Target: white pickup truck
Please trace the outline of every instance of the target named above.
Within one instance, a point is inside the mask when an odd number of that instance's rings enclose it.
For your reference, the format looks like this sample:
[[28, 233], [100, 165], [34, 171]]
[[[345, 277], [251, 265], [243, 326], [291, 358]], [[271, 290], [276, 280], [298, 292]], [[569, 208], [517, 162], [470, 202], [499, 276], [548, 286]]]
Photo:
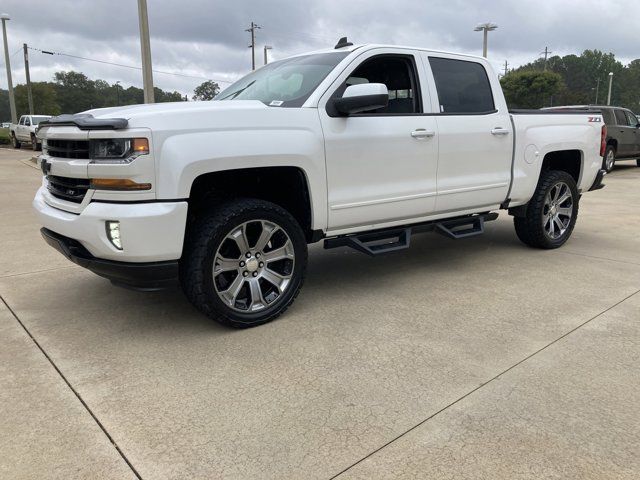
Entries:
[[11, 140], [13, 148], [19, 149], [23, 143], [30, 143], [33, 150], [39, 150], [40, 142], [37, 136], [37, 130], [40, 123], [51, 118], [51, 116], [43, 115], [24, 115], [20, 117], [18, 124], [11, 124], [10, 131]]
[[408, 247], [411, 234], [432, 230], [457, 239], [482, 233], [485, 221], [494, 220], [501, 209], [513, 215], [517, 236], [531, 247], [556, 248], [567, 242], [576, 222], [581, 194], [602, 186], [603, 123], [599, 112], [508, 111], [496, 74], [486, 59], [417, 48], [376, 45], [353, 46], [343, 38], [334, 49], [296, 56], [269, 64], [239, 80], [209, 102], [170, 103], [109, 108], [56, 117], [41, 125], [43, 151], [38, 160], [45, 176], [33, 202], [47, 242], [76, 263], [120, 285], [144, 289], [158, 289], [178, 280], [190, 301], [205, 314], [231, 327], [255, 326], [275, 318], [291, 304], [302, 286], [307, 262], [307, 244], [323, 240], [326, 248], [346, 246], [374, 256]]

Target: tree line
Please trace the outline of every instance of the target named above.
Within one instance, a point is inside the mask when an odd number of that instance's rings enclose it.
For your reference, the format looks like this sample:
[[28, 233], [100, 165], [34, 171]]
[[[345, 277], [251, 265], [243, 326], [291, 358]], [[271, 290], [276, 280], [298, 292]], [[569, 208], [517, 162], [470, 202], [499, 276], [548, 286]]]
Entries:
[[616, 59], [614, 53], [604, 53], [598, 50], [586, 50], [580, 55], [553, 56], [546, 61], [541, 58], [513, 70], [501, 78], [501, 82], [509, 108], [537, 108], [561, 105], [607, 104], [609, 73], [613, 71], [611, 105], [627, 107], [636, 113], [640, 113], [640, 59], [633, 60], [626, 66]]

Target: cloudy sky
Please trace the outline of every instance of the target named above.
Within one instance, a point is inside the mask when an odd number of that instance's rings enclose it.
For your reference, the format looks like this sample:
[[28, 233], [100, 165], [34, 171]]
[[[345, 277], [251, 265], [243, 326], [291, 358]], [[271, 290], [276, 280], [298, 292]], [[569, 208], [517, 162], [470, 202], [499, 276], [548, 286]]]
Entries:
[[[246, 73], [251, 66], [248, 27], [252, 20], [262, 27], [257, 33], [257, 63], [262, 64], [262, 49], [265, 44], [273, 46], [270, 56], [275, 59], [302, 52], [333, 46], [340, 36], [346, 35], [356, 43], [385, 43], [422, 46], [435, 49], [481, 54], [482, 34], [472, 30], [477, 23], [490, 21], [499, 24], [498, 30], [489, 34], [489, 57], [497, 70], [502, 68], [506, 59], [513, 67], [537, 58], [547, 45], [555, 54], [578, 53], [585, 49], [599, 49], [612, 52], [625, 63], [640, 56], [640, 0], [299, 0], [148, 0], [152, 51], [155, 86], [189, 95], [196, 86], [208, 78], [218, 81], [222, 87]], [[11, 16], [8, 26], [9, 48], [15, 83], [24, 83], [24, 67], [21, 50], [23, 42], [34, 48], [132, 66], [140, 66], [140, 49], [137, 18], [137, 0], [2, 0], [0, 8]], [[142, 84], [141, 71], [59, 55], [47, 55], [31, 50], [30, 59], [32, 81], [50, 80], [55, 71], [72, 69], [111, 82], [119, 81], [125, 86]], [[6, 78], [1, 75], [0, 88], [6, 88]]]

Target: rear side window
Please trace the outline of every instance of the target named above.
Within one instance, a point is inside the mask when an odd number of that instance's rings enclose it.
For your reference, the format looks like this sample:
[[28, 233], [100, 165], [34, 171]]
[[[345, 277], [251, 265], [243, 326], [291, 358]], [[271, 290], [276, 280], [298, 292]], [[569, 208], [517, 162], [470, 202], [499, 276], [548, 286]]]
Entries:
[[610, 109], [601, 109], [602, 113], [605, 124], [610, 125], [615, 125], [616, 123], [615, 117], [612, 110]]
[[614, 112], [615, 112], [616, 124], [619, 125], [623, 126], [627, 126], [627, 119], [624, 111], [619, 109], [615, 109]]
[[640, 122], [636, 116], [632, 113], [627, 111], [626, 113], [628, 121], [628, 125], [633, 127], [637, 126]]
[[480, 113], [488, 113], [496, 110], [491, 88], [485, 68], [480, 63], [434, 57], [428, 57], [434, 77], [440, 105], [440, 112], [453, 114]]

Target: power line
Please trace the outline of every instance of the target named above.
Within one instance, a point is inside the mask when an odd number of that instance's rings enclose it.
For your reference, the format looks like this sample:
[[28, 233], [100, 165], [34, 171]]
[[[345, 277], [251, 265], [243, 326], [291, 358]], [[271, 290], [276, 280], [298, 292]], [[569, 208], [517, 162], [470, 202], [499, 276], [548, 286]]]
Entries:
[[[59, 52], [44, 50], [32, 47], [27, 47], [31, 50], [37, 51], [44, 54], [51, 55], [56, 55], [104, 64], [109, 65], [138, 70], [142, 70], [142, 67], [138, 66], [129, 65], [95, 59]], [[198, 79], [211, 80], [217, 83], [226, 83], [230, 84], [234, 82], [230, 81], [222, 80], [217, 80], [202, 76], [197, 76], [157, 70], [153, 70], [154, 73], [177, 76], [181, 77]]]

